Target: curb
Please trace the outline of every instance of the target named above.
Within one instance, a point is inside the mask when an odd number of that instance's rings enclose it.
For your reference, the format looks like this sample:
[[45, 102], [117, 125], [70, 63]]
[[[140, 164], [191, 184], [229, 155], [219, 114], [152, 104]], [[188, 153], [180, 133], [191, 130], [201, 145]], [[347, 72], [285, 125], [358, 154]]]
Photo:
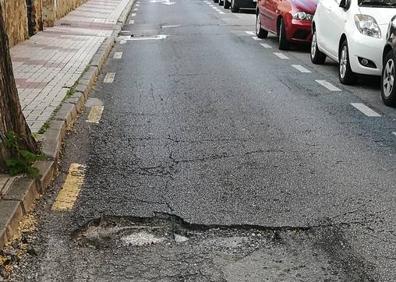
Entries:
[[41, 138], [42, 148], [42, 153], [49, 159], [42, 161], [38, 161], [33, 165], [39, 170], [41, 177], [38, 179], [32, 179], [25, 176], [10, 178], [6, 180], [8, 186], [4, 196], [0, 194], [1, 198], [0, 203], [0, 249], [3, 249], [7, 242], [12, 239], [15, 234], [18, 230], [19, 223], [23, 216], [32, 210], [36, 200], [41, 197], [52, 183], [57, 172], [58, 162], [61, 156], [62, 144], [66, 135], [67, 131], [71, 129], [84, 109], [86, 102], [99, 74], [109, 55], [115, 43], [116, 37], [127, 19], [135, 0], [130, 0], [124, 9], [119, 18], [111, 36], [105, 39], [94, 56], [92, 58], [85, 73], [79, 78], [74, 89], [74, 94], [70, 97], [66, 98], [53, 118], [49, 123], [49, 127]]

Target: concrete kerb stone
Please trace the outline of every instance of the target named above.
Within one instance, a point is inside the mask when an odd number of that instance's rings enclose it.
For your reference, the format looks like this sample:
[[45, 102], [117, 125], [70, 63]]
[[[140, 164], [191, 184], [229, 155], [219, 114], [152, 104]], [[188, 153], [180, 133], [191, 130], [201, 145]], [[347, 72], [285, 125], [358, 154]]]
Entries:
[[67, 130], [71, 129], [74, 123], [77, 118], [78, 112], [77, 113], [77, 108], [75, 104], [67, 103], [63, 103], [61, 107], [56, 114], [54, 118], [55, 120], [64, 121], [66, 124], [66, 128]]
[[39, 171], [39, 173], [41, 176], [38, 182], [38, 184], [37, 188], [39, 193], [44, 194], [49, 186], [51, 185], [54, 178], [56, 174], [56, 162], [54, 161], [44, 160], [42, 161], [37, 161], [34, 165]]
[[68, 103], [75, 105], [78, 114], [80, 114], [83, 110], [86, 99], [85, 95], [84, 94], [80, 92], [75, 92], [73, 96], [66, 99], [65, 100], [65, 101], [63, 102]]
[[1, 200], [0, 203], [0, 248], [3, 248], [8, 240], [12, 238], [18, 228], [19, 222], [23, 216], [23, 212], [20, 201], [10, 200]]
[[17, 178], [12, 185], [12, 186], [0, 201], [0, 248], [4, 247], [7, 241], [11, 239], [17, 230], [22, 216], [33, 208], [35, 200], [43, 193], [52, 182], [56, 172], [57, 164], [66, 132], [74, 123], [78, 117], [78, 113], [81, 112], [88, 97], [90, 91], [95, 82], [97, 77], [114, 45], [116, 37], [121, 29], [122, 24], [126, 21], [135, 1], [131, 0], [121, 15], [111, 37], [108, 38], [104, 41], [89, 65], [88, 69], [78, 81], [75, 88], [75, 94], [65, 100], [55, 117], [49, 124], [49, 128], [41, 137], [42, 149], [42, 153], [50, 159], [36, 162], [35, 165], [40, 171], [41, 179], [35, 180], [25, 177]]
[[39, 198], [40, 195], [36, 180], [26, 176], [17, 179], [13, 183], [11, 187], [7, 193], [3, 198], [4, 200], [19, 201], [21, 204], [24, 213], [28, 213], [33, 207], [35, 200]]
[[42, 153], [46, 156], [51, 160], [57, 160], [60, 153], [61, 145], [62, 147], [62, 142], [66, 133], [66, 120], [51, 120], [49, 129], [42, 135]]

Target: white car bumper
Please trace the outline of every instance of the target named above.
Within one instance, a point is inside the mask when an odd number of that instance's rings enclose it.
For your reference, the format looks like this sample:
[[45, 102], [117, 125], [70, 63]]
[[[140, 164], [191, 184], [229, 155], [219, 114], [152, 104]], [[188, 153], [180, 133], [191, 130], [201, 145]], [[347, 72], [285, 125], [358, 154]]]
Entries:
[[[381, 28], [383, 32], [382, 33], [382, 38], [375, 38], [368, 36], [364, 35], [357, 31], [352, 33], [352, 36], [348, 40], [349, 50], [350, 56], [350, 64], [353, 72], [360, 74], [370, 75], [377, 76], [381, 76], [382, 72], [382, 54], [385, 43], [386, 29]], [[363, 58], [369, 60], [375, 64], [375, 67], [366, 67], [360, 63], [359, 58]]]

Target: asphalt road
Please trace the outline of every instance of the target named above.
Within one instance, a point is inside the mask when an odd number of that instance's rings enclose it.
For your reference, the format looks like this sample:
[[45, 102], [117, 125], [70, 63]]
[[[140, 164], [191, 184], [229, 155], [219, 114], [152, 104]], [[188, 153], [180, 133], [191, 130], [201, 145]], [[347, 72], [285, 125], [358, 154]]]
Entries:
[[[38, 210], [39, 229], [32, 244], [38, 255], [26, 256], [13, 276], [13, 280], [116, 281], [394, 281], [396, 277], [396, 162], [395, 109], [385, 107], [380, 100], [378, 79], [361, 78], [357, 87], [339, 85], [336, 64], [329, 62], [324, 66], [312, 66], [306, 48], [299, 47], [287, 52], [279, 52], [274, 36], [266, 40], [253, 39], [255, 16], [248, 13], [232, 14], [221, 7], [215, 9], [202, 0], [141, 1], [129, 18], [135, 22], [125, 26], [83, 115], [66, 143], [61, 173], [50, 193], [41, 202]], [[73, 211], [61, 213], [51, 211], [51, 207], [72, 162], [87, 165], [85, 181]], [[85, 122], [92, 105], [104, 105], [104, 111], [99, 125]], [[350, 103], [363, 103], [381, 116], [368, 117]], [[103, 82], [107, 73], [115, 73], [114, 81]], [[122, 52], [122, 59], [113, 59], [114, 52]], [[326, 81], [324, 87], [316, 81]]]

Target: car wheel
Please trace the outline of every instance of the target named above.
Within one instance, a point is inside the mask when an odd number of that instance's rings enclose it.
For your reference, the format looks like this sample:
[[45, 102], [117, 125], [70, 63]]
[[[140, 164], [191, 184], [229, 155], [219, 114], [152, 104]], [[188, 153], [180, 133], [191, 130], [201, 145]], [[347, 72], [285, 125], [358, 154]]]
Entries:
[[236, 13], [238, 13], [239, 12], [239, 8], [237, 3], [235, 2], [238, 0], [231, 0], [231, 12]]
[[289, 43], [286, 37], [286, 32], [285, 25], [283, 19], [280, 20], [279, 33], [279, 49], [282, 50], [288, 50], [289, 48]]
[[231, 3], [226, 0], [224, 0], [224, 9], [229, 9], [231, 4], [229, 4]]
[[346, 84], [352, 84], [356, 81], [356, 76], [353, 72], [350, 65], [349, 54], [349, 52], [347, 40], [344, 40], [342, 44], [341, 45], [339, 57], [339, 78], [341, 83]]
[[395, 107], [396, 105], [396, 89], [395, 84], [396, 70], [395, 59], [393, 55], [393, 50], [390, 50], [386, 56], [384, 61], [385, 63], [383, 67], [382, 77], [381, 82], [381, 96], [383, 101], [385, 105]]
[[310, 55], [312, 63], [317, 64], [324, 64], [326, 59], [326, 55], [319, 50], [317, 42], [317, 35], [315, 30], [314, 29], [311, 45], [311, 53]]
[[259, 14], [259, 12], [257, 12], [256, 15], [256, 36], [259, 38], [267, 38], [268, 36], [268, 31], [264, 30], [261, 26]]

